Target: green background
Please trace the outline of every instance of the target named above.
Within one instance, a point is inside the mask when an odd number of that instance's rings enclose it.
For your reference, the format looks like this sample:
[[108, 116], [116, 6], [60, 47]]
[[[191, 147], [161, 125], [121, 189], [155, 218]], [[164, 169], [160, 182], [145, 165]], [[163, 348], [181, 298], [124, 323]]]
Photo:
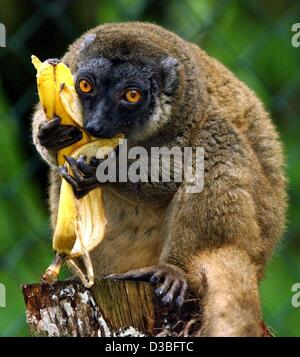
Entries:
[[299, 143], [300, 125], [299, 111], [300, 107], [300, 48], [293, 48], [291, 44], [292, 33], [291, 28], [293, 23], [300, 22], [300, 2], [291, 0], [265, 1], [169, 0], [162, 1], [130, 0], [78, 0], [42, 1], [0, 0], [0, 22], [6, 24], [7, 36], [7, 48], [0, 48], [0, 266], [0, 282], [6, 286], [7, 308], [0, 308], [0, 336], [26, 336], [24, 305], [20, 289], [22, 283], [36, 282], [52, 258], [51, 243], [47, 209], [47, 167], [38, 157], [31, 141], [30, 122], [34, 104], [37, 100], [35, 84], [35, 72], [30, 62], [30, 54], [36, 54], [42, 59], [61, 56], [68, 45], [81, 33], [91, 27], [106, 22], [136, 20], [145, 20], [157, 23], [202, 46], [208, 53], [221, 61], [257, 92], [274, 119], [285, 145], [289, 186], [290, 205], [288, 215], [288, 227], [283, 241], [269, 265], [261, 289], [264, 318], [280, 336], [300, 336], [300, 309], [291, 307], [292, 284], [300, 281], [300, 147]]

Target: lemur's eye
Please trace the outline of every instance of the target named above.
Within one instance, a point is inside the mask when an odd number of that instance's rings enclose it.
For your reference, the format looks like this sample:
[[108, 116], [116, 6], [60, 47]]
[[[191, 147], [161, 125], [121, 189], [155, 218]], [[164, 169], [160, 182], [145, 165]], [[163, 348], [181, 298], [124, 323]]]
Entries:
[[124, 94], [124, 99], [128, 102], [134, 104], [138, 103], [141, 99], [141, 94], [138, 90], [134, 89], [128, 89]]
[[92, 91], [93, 87], [92, 85], [89, 81], [85, 79], [81, 79], [79, 82], [79, 88], [82, 93], [90, 93]]

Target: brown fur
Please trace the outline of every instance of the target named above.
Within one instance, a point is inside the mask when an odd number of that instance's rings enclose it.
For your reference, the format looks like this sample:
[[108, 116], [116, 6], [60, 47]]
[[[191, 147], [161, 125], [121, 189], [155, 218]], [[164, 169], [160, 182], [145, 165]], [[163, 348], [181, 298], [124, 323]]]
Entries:
[[[207, 336], [261, 336], [258, 285], [263, 275], [266, 263], [283, 232], [286, 206], [286, 194], [282, 150], [277, 133], [268, 115], [254, 93], [221, 64], [198, 47], [157, 26], [144, 23], [128, 23], [103, 25], [85, 34], [70, 47], [63, 60], [71, 66], [71, 70], [75, 72], [79, 61], [96, 53], [103, 56], [127, 59], [159, 58], [171, 55], [179, 60], [179, 90], [173, 99], [170, 120], [160, 130], [160, 135], [154, 130], [151, 137], [142, 140], [144, 146], [156, 146], [189, 145], [205, 147], [205, 180], [203, 192], [196, 194], [186, 194], [184, 182], [171, 198], [162, 199], [164, 188], [158, 185], [155, 192], [147, 196], [147, 186], [139, 193], [135, 187], [109, 188], [103, 186], [105, 207], [108, 223], [106, 238], [92, 253], [93, 263], [97, 275], [120, 272], [161, 263], [169, 263], [184, 269], [194, 290], [203, 297], [204, 322], [201, 334]], [[53, 165], [54, 155], [46, 152], [38, 143], [36, 137], [38, 123], [45, 119], [40, 109], [33, 118], [34, 140], [41, 155]], [[60, 179], [52, 174], [50, 195], [51, 209], [55, 224]], [[97, 34], [94, 43], [85, 46], [86, 34]]]

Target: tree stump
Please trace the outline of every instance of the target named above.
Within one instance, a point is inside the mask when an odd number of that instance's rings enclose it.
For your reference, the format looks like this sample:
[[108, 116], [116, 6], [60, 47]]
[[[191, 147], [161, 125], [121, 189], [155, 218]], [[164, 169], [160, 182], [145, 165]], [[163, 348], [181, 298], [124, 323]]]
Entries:
[[23, 285], [22, 288], [26, 306], [26, 317], [30, 335], [35, 336], [97, 336], [101, 337], [118, 336], [190, 336], [193, 330], [199, 329], [200, 325], [199, 301], [189, 297], [181, 309], [171, 306], [163, 306], [160, 300], [155, 296], [153, 287], [150, 283], [127, 281], [118, 281], [102, 279], [98, 279], [91, 289], [87, 289], [80, 283], [76, 281], [60, 281], [51, 285], [43, 284], [37, 284]]

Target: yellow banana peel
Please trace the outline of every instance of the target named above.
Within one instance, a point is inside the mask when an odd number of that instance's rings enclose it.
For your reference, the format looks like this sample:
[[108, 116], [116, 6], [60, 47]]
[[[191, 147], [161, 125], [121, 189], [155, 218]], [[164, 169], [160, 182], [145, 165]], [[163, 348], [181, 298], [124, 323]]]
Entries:
[[[104, 236], [106, 221], [101, 189], [97, 188], [91, 191], [81, 199], [76, 199], [71, 186], [66, 180], [62, 178], [58, 211], [58, 216], [53, 237], [53, 248], [57, 255], [55, 259], [49, 267], [43, 277], [47, 281], [52, 281], [57, 278], [61, 265], [68, 260], [87, 287], [91, 286], [94, 280], [92, 264], [88, 253], [101, 242]], [[107, 154], [108, 150], [118, 145], [122, 135], [117, 136], [111, 139], [98, 139], [90, 136], [83, 130], [81, 104], [74, 87], [74, 80], [70, 69], [61, 61], [52, 59], [41, 62], [36, 56], [32, 56], [32, 62], [37, 71], [37, 83], [39, 98], [44, 110], [47, 119], [52, 119], [56, 116], [60, 116], [62, 124], [78, 126], [83, 134], [81, 140], [61, 150], [57, 154], [58, 165], [68, 165], [65, 161], [64, 154], [76, 159], [81, 155], [86, 155], [88, 159], [93, 156], [101, 157]], [[76, 264], [74, 258], [83, 256], [88, 280]]]

